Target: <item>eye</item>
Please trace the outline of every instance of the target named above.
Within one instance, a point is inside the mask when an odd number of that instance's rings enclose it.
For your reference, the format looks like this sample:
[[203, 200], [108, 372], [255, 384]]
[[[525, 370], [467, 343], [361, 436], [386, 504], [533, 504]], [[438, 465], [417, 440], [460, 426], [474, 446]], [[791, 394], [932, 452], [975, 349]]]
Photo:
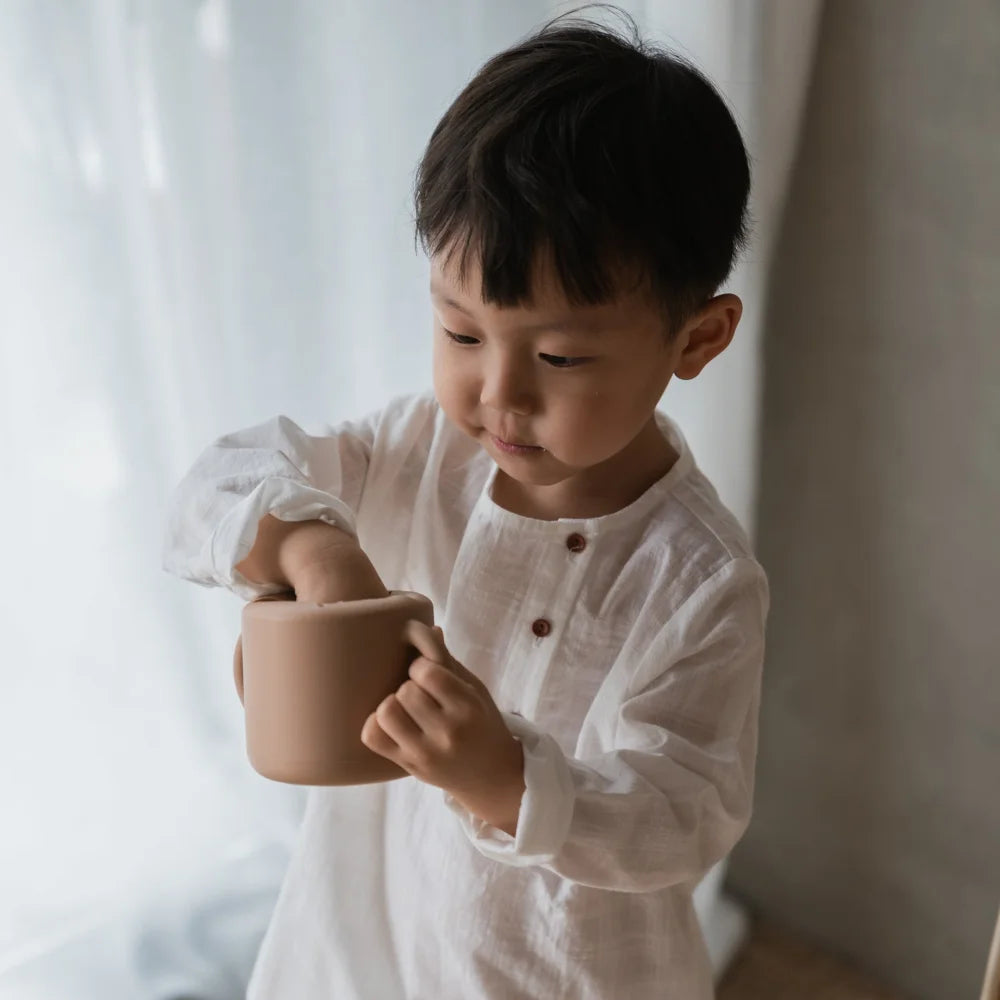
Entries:
[[[539, 357], [552, 367], [562, 369], [572, 368], [583, 364], [591, 359], [585, 358], [575, 358], [540, 354]], [[479, 342], [475, 337], [458, 334], [443, 327], [441, 328], [447, 337], [459, 346], [470, 346]]]
[[476, 339], [468, 336], [457, 334], [442, 327], [444, 333], [452, 340], [459, 345], [466, 346], [473, 343], [477, 343]]
[[589, 360], [585, 358], [572, 358], [547, 355], [543, 354], [539, 356], [553, 367], [560, 368], [569, 368], [578, 366]]

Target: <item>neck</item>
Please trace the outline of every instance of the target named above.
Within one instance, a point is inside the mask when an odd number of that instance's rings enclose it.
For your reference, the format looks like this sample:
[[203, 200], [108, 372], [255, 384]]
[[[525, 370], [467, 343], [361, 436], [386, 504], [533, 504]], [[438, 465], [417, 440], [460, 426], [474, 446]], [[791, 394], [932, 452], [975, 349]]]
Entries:
[[552, 486], [536, 486], [517, 482], [498, 469], [493, 489], [493, 499], [499, 506], [523, 516], [541, 520], [555, 520], [561, 518], [590, 518], [603, 516], [624, 508], [635, 501], [672, 468], [679, 455], [657, 426], [654, 416], [647, 425], [625, 449], [604, 462]]

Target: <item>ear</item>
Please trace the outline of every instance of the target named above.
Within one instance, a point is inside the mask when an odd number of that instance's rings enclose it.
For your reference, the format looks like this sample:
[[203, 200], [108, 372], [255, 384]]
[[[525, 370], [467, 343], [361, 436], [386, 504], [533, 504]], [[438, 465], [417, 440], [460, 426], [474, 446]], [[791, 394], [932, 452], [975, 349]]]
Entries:
[[691, 319], [679, 336], [679, 341], [684, 344], [674, 372], [677, 378], [688, 380], [697, 376], [709, 362], [729, 345], [742, 314], [743, 307], [741, 299], [733, 294], [726, 293], [713, 298]]

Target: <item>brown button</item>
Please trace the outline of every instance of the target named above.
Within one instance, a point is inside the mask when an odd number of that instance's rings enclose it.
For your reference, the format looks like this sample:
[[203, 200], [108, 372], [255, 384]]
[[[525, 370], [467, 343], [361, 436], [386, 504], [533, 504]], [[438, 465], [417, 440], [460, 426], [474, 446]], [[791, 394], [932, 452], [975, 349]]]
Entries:
[[578, 553], [584, 551], [587, 543], [584, 536], [577, 533], [573, 533], [566, 538], [566, 546], [571, 552]]
[[547, 636], [551, 630], [551, 624], [547, 619], [539, 618], [532, 623], [532, 630], [535, 635], [541, 637]]

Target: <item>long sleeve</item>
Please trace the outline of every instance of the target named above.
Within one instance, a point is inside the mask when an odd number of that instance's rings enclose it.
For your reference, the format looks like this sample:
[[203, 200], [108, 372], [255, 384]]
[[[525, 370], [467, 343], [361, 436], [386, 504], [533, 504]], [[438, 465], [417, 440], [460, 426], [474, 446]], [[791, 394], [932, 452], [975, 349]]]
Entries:
[[284, 521], [322, 520], [357, 536], [357, 513], [365, 483], [380, 416], [378, 411], [358, 420], [346, 421], [315, 437], [284, 415], [218, 438], [202, 451], [171, 495], [162, 553], [163, 570], [206, 587], [224, 586], [247, 601], [281, 590], [280, 586], [251, 582], [234, 568], [251, 551], [260, 521], [268, 513]]
[[734, 846], [749, 824], [752, 803], [765, 623], [769, 600], [765, 573], [753, 559], [735, 558], [701, 584], [669, 619], [636, 667], [615, 717], [603, 720], [599, 751], [580, 758], [565, 756], [556, 740], [527, 719], [504, 713], [510, 730], [523, 743], [526, 781], [515, 838], [477, 819], [445, 793], [446, 804], [458, 815], [471, 842], [485, 856], [516, 866], [538, 865], [577, 883], [628, 892], [652, 891], [699, 877]]

